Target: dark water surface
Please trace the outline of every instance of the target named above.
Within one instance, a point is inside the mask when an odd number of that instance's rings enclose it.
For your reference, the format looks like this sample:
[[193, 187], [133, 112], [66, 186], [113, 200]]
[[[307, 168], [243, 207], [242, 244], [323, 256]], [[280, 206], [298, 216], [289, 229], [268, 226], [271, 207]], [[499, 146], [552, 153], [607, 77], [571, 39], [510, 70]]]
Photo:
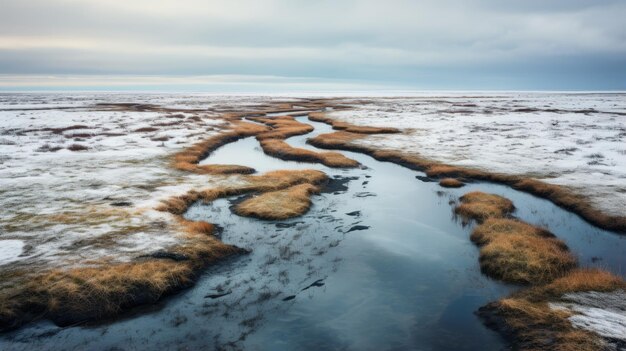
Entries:
[[[600, 230], [546, 201], [499, 185], [475, 183], [460, 189], [443, 189], [434, 182], [423, 182], [415, 177], [424, 175], [390, 163], [379, 162], [368, 156], [347, 152], [342, 153], [364, 164], [364, 169], [340, 170], [327, 168], [321, 165], [281, 161], [265, 155], [254, 138], [247, 138], [218, 149], [205, 163], [235, 163], [253, 167], [259, 171], [313, 168], [323, 170], [339, 184], [345, 183], [345, 188], [315, 196], [313, 209], [304, 216], [286, 221], [263, 221], [235, 216], [229, 209], [232, 199], [220, 199], [209, 205], [195, 204], [185, 216], [190, 219], [210, 221], [224, 227], [222, 241], [250, 249], [252, 253], [211, 268], [193, 288], [169, 299], [153, 310], [97, 327], [59, 328], [47, 322], [41, 322], [2, 336], [0, 350], [58, 349], [117, 350], [169, 349], [327, 350], [498, 350], [507, 347], [498, 335], [483, 326], [474, 313], [477, 308], [516, 289], [482, 276], [478, 263], [478, 250], [469, 240], [470, 227], [463, 227], [453, 214], [453, 202], [466, 191], [479, 190], [500, 194], [513, 200], [517, 208], [516, 216], [528, 222], [544, 225], [566, 242], [578, 257], [582, 266], [601, 266], [624, 276], [623, 258], [626, 254], [626, 238]], [[287, 139], [292, 146], [316, 149], [306, 144], [306, 138], [331, 131], [329, 126], [299, 118], [317, 128], [312, 134]]]

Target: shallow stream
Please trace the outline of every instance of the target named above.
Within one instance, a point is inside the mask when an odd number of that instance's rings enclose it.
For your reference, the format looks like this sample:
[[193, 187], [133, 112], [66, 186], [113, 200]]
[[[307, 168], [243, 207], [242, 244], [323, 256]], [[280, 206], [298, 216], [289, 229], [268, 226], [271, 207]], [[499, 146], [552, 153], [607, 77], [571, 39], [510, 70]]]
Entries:
[[[545, 226], [566, 242], [579, 259], [581, 266], [599, 266], [624, 276], [623, 258], [626, 254], [626, 237], [600, 230], [547, 201], [498, 185], [475, 182], [460, 189], [443, 189], [435, 182], [419, 180], [425, 175], [391, 163], [379, 162], [368, 156], [349, 152], [341, 152], [365, 166], [359, 169], [331, 169], [321, 165], [278, 160], [264, 154], [255, 138], [246, 138], [222, 147], [211, 154], [205, 163], [234, 163], [252, 167], [261, 172], [280, 169], [321, 169], [334, 179], [333, 191], [313, 197], [314, 206], [305, 216], [285, 221], [264, 221], [236, 216], [229, 209], [234, 198], [218, 200], [208, 205], [196, 204], [185, 215], [188, 219], [209, 221], [223, 226], [222, 241], [250, 249], [251, 253], [210, 268], [194, 287], [151, 307], [112, 323], [88, 327], [59, 328], [48, 322], [40, 322], [4, 336], [0, 341], [2, 350], [63, 349], [167, 350], [171, 349], [322, 350], [498, 350], [507, 346], [498, 335], [485, 327], [474, 313], [480, 306], [503, 296], [517, 288], [489, 279], [480, 273], [477, 248], [469, 240], [470, 226], [463, 226], [453, 213], [454, 202], [465, 192], [478, 190], [500, 194], [511, 199], [517, 207], [516, 216], [528, 222]], [[329, 125], [310, 121], [304, 116], [297, 119], [316, 127], [313, 133], [287, 139], [291, 145], [321, 151], [305, 143], [306, 139], [332, 130]]]

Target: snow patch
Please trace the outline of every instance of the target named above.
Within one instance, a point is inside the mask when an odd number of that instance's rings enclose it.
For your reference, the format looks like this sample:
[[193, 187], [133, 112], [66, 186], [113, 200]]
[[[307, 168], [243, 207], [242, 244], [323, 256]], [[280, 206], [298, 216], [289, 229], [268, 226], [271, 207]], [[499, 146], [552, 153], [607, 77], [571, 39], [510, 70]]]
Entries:
[[573, 314], [569, 319], [574, 327], [593, 332], [603, 337], [617, 341], [626, 342], [626, 292], [622, 290], [618, 290], [613, 292], [588, 292], [570, 293], [563, 296], [564, 302], [550, 304], [550, 308], [571, 311]]
[[20, 255], [22, 254], [24, 246], [24, 242], [20, 240], [0, 240], [0, 265], [2, 265], [13, 262], [20, 259]]

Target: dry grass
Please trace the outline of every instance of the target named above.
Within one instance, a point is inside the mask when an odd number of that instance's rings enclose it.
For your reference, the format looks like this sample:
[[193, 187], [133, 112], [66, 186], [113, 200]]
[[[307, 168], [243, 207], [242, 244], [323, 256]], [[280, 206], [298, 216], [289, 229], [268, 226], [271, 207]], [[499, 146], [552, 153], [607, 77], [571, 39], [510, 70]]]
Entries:
[[497, 218], [489, 218], [474, 230], [471, 239], [481, 247], [479, 259], [482, 271], [489, 276], [509, 283], [528, 284], [541, 284], [549, 282], [563, 275], [576, 266], [576, 260], [569, 252], [566, 245], [544, 230], [516, 220]]
[[439, 185], [443, 187], [450, 188], [457, 188], [462, 187], [466, 184], [465, 183], [455, 178], [444, 178], [440, 180]]
[[595, 269], [580, 269], [573, 271], [549, 284], [520, 291], [508, 297], [482, 307], [479, 313], [488, 323], [491, 327], [500, 331], [512, 340], [518, 350], [557, 350], [572, 351], [603, 350], [604, 346], [601, 339], [593, 333], [574, 328], [567, 318], [572, 315], [567, 311], [550, 309], [549, 302], [559, 302], [563, 294], [587, 291], [614, 291], [618, 289], [626, 289], [626, 284], [622, 279], [607, 272]]
[[361, 126], [354, 125], [346, 122], [337, 121], [327, 117], [325, 113], [321, 112], [314, 112], [310, 113], [308, 118], [313, 121], [325, 123], [330, 125], [336, 130], [341, 130], [347, 132], [361, 134], [381, 134], [400, 133], [400, 129], [389, 127], [383, 127]]
[[308, 211], [311, 206], [310, 196], [319, 192], [319, 187], [311, 184], [306, 183], [293, 186], [282, 190], [267, 192], [246, 200], [236, 206], [234, 209], [238, 215], [263, 219], [274, 220], [281, 220], [296, 217], [302, 215]]
[[83, 267], [68, 269], [55, 269], [30, 276], [20, 284], [0, 290], [0, 330], [13, 329], [31, 320], [43, 317], [47, 318], [62, 326], [101, 319], [114, 316], [129, 308], [143, 304], [153, 303], [162, 297], [190, 286], [196, 279], [200, 271], [213, 262], [243, 251], [239, 248], [222, 243], [213, 236], [214, 226], [205, 222], [191, 222], [180, 219], [184, 230], [185, 242], [171, 249], [171, 252], [185, 258], [184, 260], [157, 259], [148, 257], [128, 263], [111, 264], [105, 261], [94, 267]]
[[489, 194], [481, 192], [471, 192], [464, 195], [460, 198], [461, 204], [455, 208], [455, 212], [463, 217], [481, 222], [488, 218], [497, 217], [503, 217], [511, 213], [515, 209], [511, 201], [503, 197], [493, 194]]
[[305, 184], [320, 185], [326, 181], [327, 177], [323, 172], [315, 170], [282, 170], [265, 173], [261, 175], [255, 175], [243, 176], [244, 184], [206, 189], [201, 191], [191, 191], [183, 195], [174, 197], [164, 200], [158, 210], [171, 213], [176, 215], [180, 215], [184, 213], [190, 205], [197, 201], [201, 201], [209, 202], [219, 198], [245, 194], [250, 193], [259, 193], [284, 189], [299, 184]]
[[210, 174], [251, 174], [255, 172], [255, 169], [250, 167], [238, 165], [211, 164], [207, 165], [197, 165], [195, 169], [195, 173]]
[[321, 163], [329, 167], [338, 168], [349, 168], [358, 167], [359, 163], [356, 161], [348, 158], [341, 153], [333, 152], [317, 152], [300, 148], [294, 148], [284, 141], [277, 139], [264, 139], [259, 142], [265, 154], [284, 160], [292, 160], [296, 161]]
[[290, 116], [280, 116], [276, 117], [248, 117], [248, 119], [256, 122], [265, 124], [271, 127], [271, 130], [257, 134], [257, 140], [272, 139], [286, 139], [292, 136], [307, 134], [313, 131], [314, 129], [311, 125], [299, 122]]

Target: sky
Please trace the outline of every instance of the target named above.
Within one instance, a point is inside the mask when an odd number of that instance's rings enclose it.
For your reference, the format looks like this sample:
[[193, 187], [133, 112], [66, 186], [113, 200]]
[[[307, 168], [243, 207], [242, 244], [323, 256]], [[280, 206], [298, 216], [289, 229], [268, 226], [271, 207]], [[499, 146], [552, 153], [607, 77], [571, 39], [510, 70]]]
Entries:
[[300, 0], [0, 0], [0, 90], [152, 90], [229, 92], [262, 91], [423, 90], [626, 90], [626, 0], [612, 0]]

